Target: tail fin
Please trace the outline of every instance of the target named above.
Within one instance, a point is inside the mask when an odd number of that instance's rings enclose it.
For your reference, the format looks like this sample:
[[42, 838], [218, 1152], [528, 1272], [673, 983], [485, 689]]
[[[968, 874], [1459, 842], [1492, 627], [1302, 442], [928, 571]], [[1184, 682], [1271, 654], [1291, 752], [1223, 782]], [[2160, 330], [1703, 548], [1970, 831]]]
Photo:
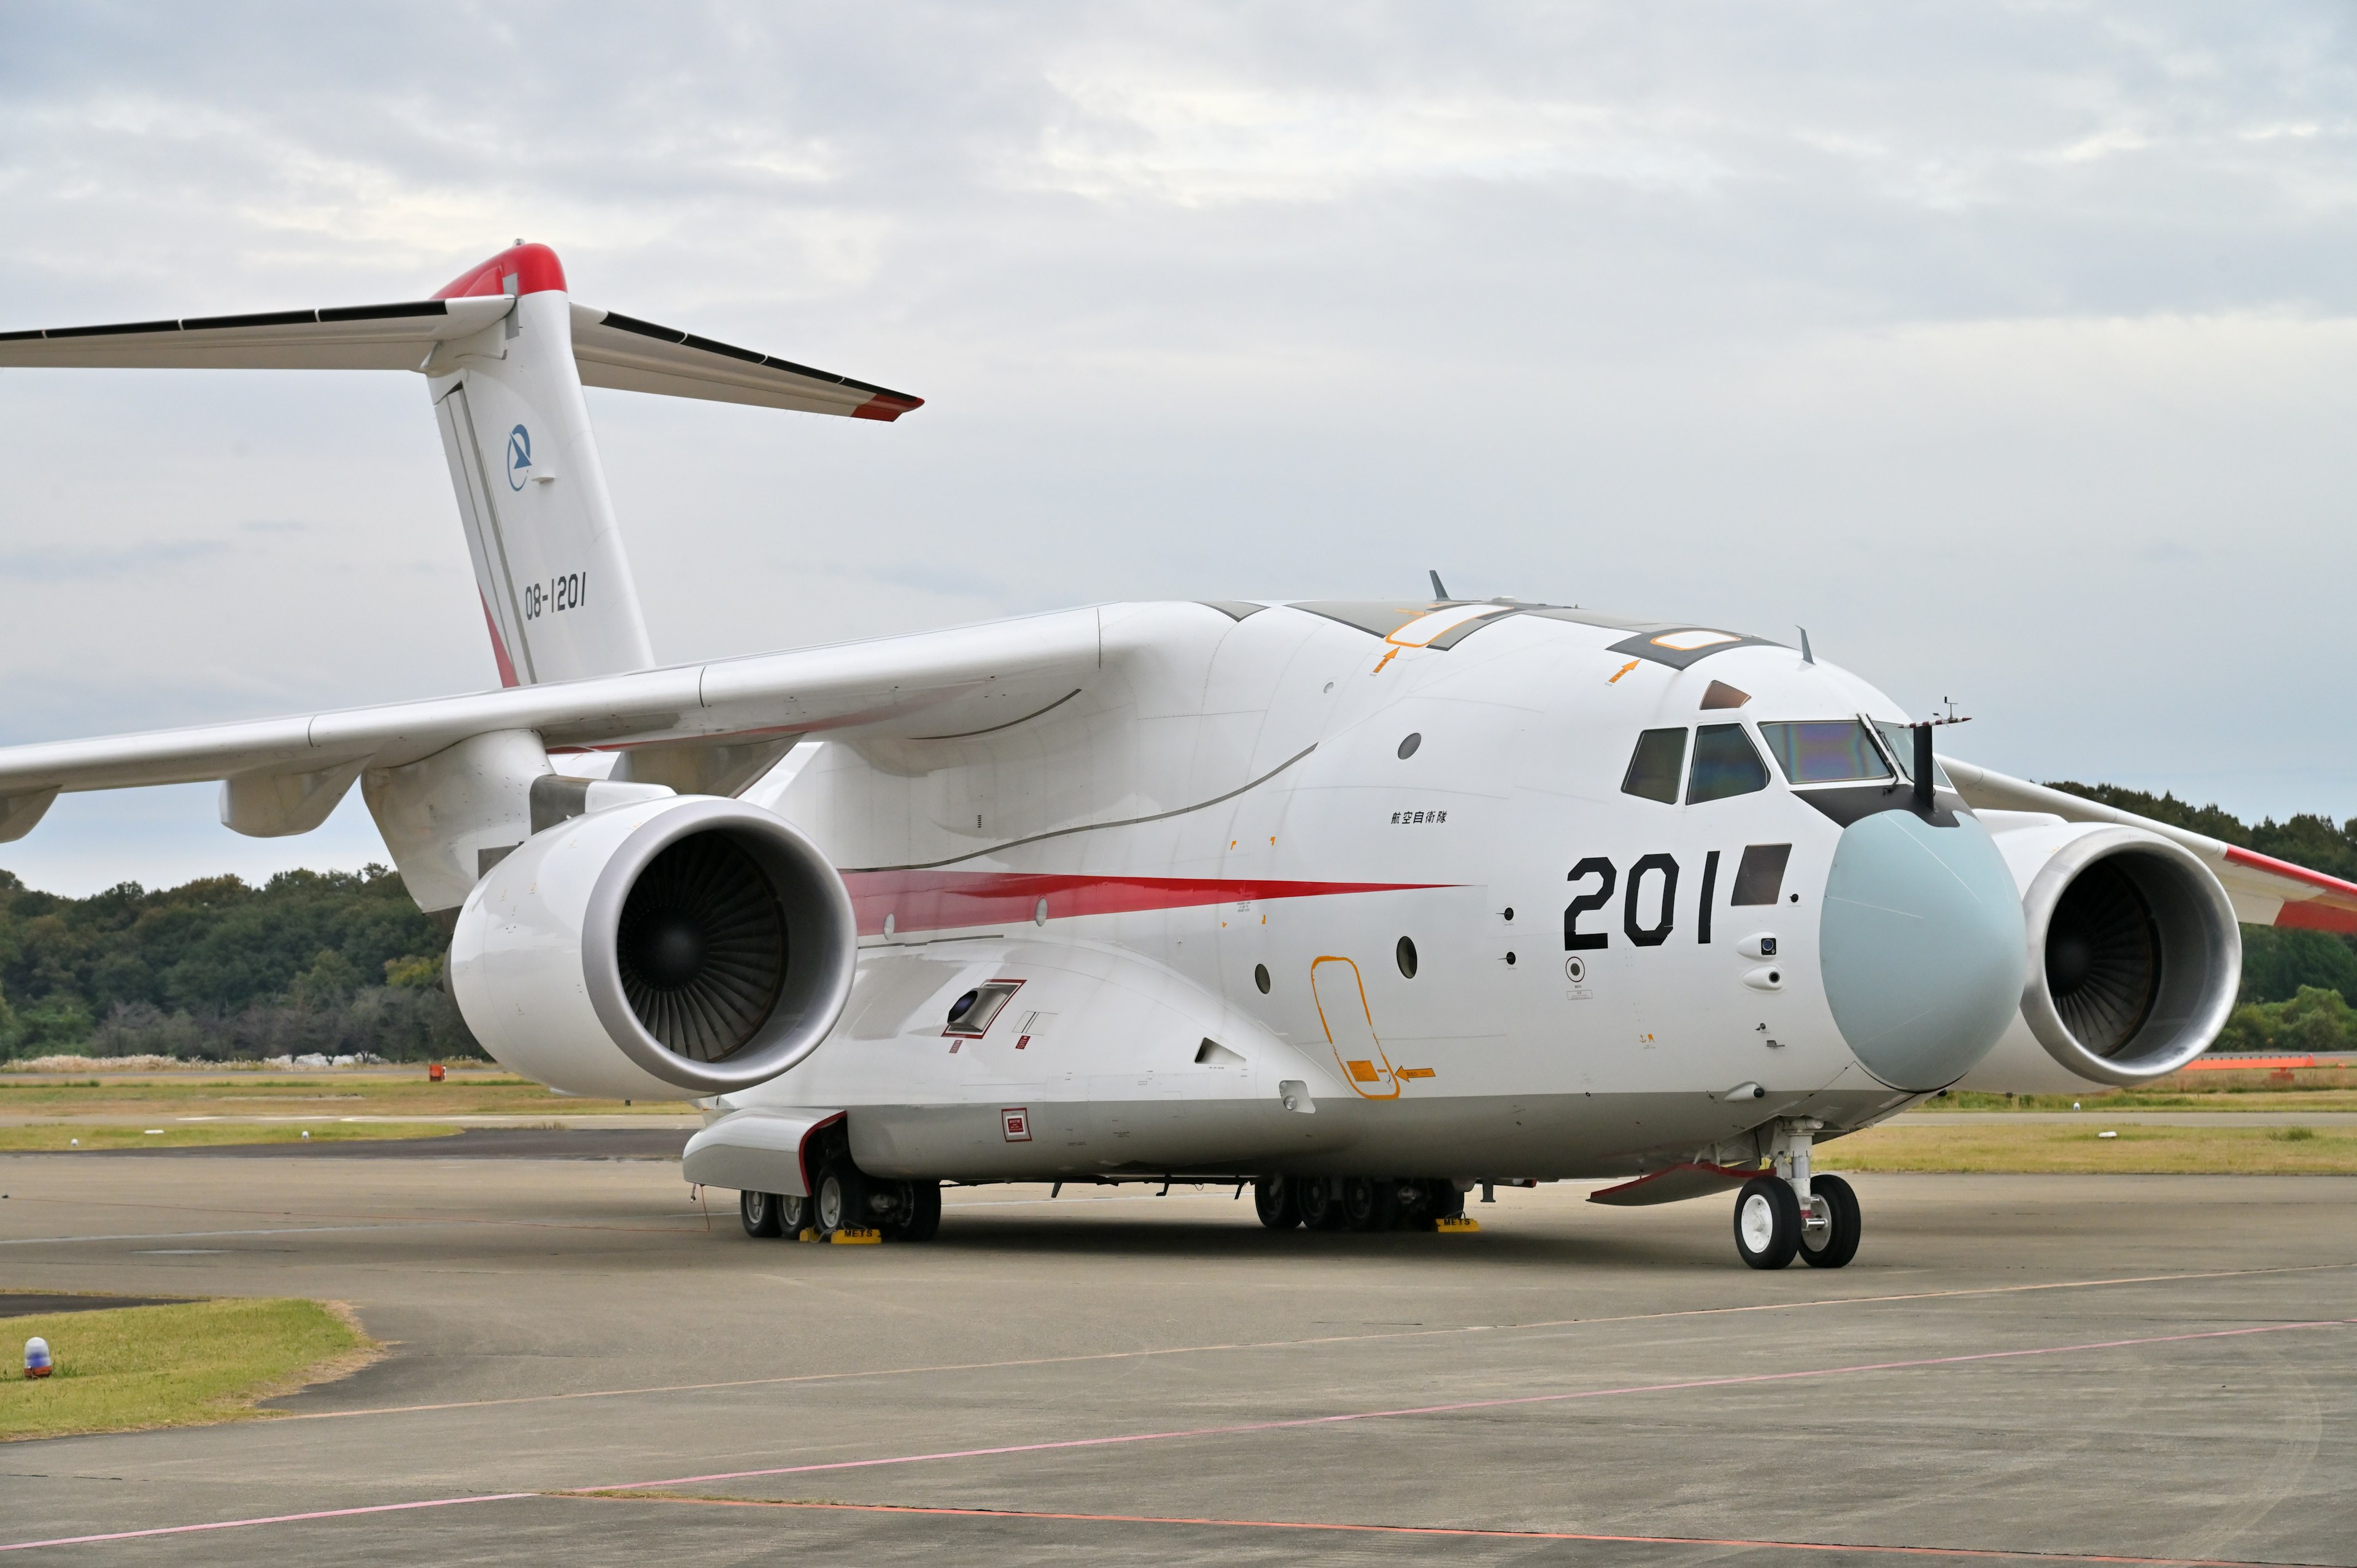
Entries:
[[437, 299], [512, 296], [514, 306], [493, 324], [469, 336], [439, 342], [422, 365], [429, 383], [502, 683], [510, 686], [636, 671], [654, 661], [591, 429], [574, 350], [571, 310], [561, 263], [544, 245], [518, 245], [481, 264], [441, 291]]
[[501, 682], [511, 686], [644, 669], [654, 662], [582, 396], [584, 384], [887, 421], [922, 404], [912, 396], [569, 301], [562, 263], [547, 246], [520, 243], [471, 269], [427, 301], [0, 333], [0, 366], [346, 369], [408, 369], [428, 377]]

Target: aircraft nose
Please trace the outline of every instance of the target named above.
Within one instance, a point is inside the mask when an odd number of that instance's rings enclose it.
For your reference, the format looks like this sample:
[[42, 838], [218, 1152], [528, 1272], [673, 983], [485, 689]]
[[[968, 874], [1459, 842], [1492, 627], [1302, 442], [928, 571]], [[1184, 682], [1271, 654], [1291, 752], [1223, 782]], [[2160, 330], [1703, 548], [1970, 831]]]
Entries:
[[1828, 874], [1820, 928], [1820, 962], [1828, 1003], [1841, 1034], [1861, 1063], [1879, 1079], [1903, 1090], [1931, 1090], [1953, 1082], [1987, 1053], [2017, 1013], [2027, 976], [2027, 939], [2020, 897], [2011, 875], [1986, 830], [1969, 816], [1941, 828], [1907, 811], [1887, 811], [1863, 818], [1844, 830]]

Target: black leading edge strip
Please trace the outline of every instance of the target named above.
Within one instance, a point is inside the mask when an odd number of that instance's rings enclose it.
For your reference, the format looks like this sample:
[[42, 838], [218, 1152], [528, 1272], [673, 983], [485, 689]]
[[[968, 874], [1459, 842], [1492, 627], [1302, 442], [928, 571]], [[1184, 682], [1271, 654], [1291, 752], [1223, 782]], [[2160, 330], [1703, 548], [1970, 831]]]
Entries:
[[910, 394], [704, 338], [610, 311], [603, 317], [602, 325], [679, 346], [688, 347], [846, 388], [921, 405], [921, 401]]
[[181, 328], [189, 331], [309, 324], [316, 322], [318, 313], [315, 310], [307, 309], [183, 319]]
[[447, 302], [437, 299], [357, 306], [323, 308], [317, 312], [317, 319], [322, 323], [356, 321], [448, 315]]
[[182, 328], [177, 320], [159, 321], [124, 323], [48, 329], [42, 335], [50, 339], [71, 338], [147, 333], [177, 332]]

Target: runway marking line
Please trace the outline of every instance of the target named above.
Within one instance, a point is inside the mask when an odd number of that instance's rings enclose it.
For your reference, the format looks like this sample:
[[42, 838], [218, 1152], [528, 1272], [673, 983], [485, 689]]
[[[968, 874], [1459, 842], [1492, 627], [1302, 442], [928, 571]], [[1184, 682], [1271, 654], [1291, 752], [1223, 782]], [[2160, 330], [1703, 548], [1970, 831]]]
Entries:
[[1016, 1444], [864, 1459], [834, 1461], [611, 1485], [595, 1490], [620, 1493], [672, 1487], [926, 1463], [1339, 1425], [1369, 1421], [1543, 1405], [1633, 1395], [1760, 1385], [1841, 1376], [1918, 1369], [2087, 1352], [2357, 1326], [2357, 1318], [2301, 1321], [2225, 1330], [2215, 1330], [1778, 1372], [1742, 1374], [1658, 1383], [1447, 1402], [1438, 1404]]
[[[1839, 1367], [1502, 1398], [1273, 1421], [711, 1474], [565, 1490], [509, 1492], [371, 1505], [0, 1544], [0, 1552], [108, 1542], [548, 1497], [625, 1497], [662, 1487], [961, 1459], [1346, 1424], [1366, 1421], [1545, 1404], [1619, 1396], [1763, 1384], [1846, 1375], [1916, 1369], [2074, 1353], [2237, 1337], [2300, 1330], [2357, 1326], [2356, 1318], [2309, 1321]], [[2138, 1563], [2191, 1563], [2198, 1568], [2218, 1568], [2197, 1560], [2086, 1557], [2081, 1561]], [[1967, 1552], [1964, 1549], [1882, 1548], [1922, 1554], [2033, 1556], [2037, 1554]], [[1818, 1551], [1873, 1551], [1877, 1548], [1813, 1544]], [[1726, 1543], [1788, 1546], [1807, 1551], [1813, 1542]], [[1365, 1530], [1410, 1531], [1419, 1527], [1367, 1526]], [[1322, 1528], [1314, 1525], [1286, 1526], [1281, 1521], [1264, 1521], [1271, 1528]], [[1652, 1538], [1598, 1538], [1639, 1541]], [[1210, 1521], [1248, 1525], [1256, 1521]], [[2045, 1560], [2068, 1560], [2051, 1553]]]
[[296, 1522], [330, 1520], [462, 1506], [469, 1504], [525, 1499], [544, 1495], [536, 1492], [510, 1492], [381, 1504], [104, 1533], [0, 1544], [0, 1552], [102, 1543]]
[[314, 1421], [564, 1402], [974, 1371], [1006, 1370], [1197, 1354], [1313, 1348], [1332, 1345], [1491, 1333], [1505, 1334], [1709, 1316], [1916, 1301], [2356, 1269], [2357, 1263], [2338, 1262], [2063, 1282], [1684, 1309], [1664, 1312], [1322, 1337], [1286, 1340], [1198, 1345], [971, 1363], [955, 1363], [678, 1384], [335, 1411], [290, 1412], [283, 1419]]
[[1159, 1525], [1298, 1531], [1397, 1535], [1458, 1540], [1540, 1541], [1779, 1550], [1819, 1553], [1893, 1554], [1986, 1560], [2122, 1564], [2138, 1568], [2325, 1568], [2324, 1564], [2015, 1550], [1739, 1538], [1723, 1538], [1333, 1521], [1256, 1520], [1180, 1516], [1155, 1516], [908, 1505], [751, 1499], [661, 1494], [621, 1494], [590, 1491], [548, 1495], [585, 1500], [677, 1502], [696, 1506], [906, 1515], [913, 1517]]

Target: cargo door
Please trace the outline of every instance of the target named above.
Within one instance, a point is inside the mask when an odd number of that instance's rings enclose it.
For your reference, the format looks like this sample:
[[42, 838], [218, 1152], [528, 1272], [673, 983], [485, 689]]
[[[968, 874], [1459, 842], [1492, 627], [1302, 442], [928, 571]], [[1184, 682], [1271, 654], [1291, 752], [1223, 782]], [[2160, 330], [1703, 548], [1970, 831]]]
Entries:
[[1383, 1100], [1397, 1099], [1402, 1091], [1398, 1075], [1387, 1059], [1373, 1026], [1360, 972], [1353, 960], [1327, 955], [1312, 961], [1313, 991], [1322, 1024], [1343, 1079], [1362, 1098]]

